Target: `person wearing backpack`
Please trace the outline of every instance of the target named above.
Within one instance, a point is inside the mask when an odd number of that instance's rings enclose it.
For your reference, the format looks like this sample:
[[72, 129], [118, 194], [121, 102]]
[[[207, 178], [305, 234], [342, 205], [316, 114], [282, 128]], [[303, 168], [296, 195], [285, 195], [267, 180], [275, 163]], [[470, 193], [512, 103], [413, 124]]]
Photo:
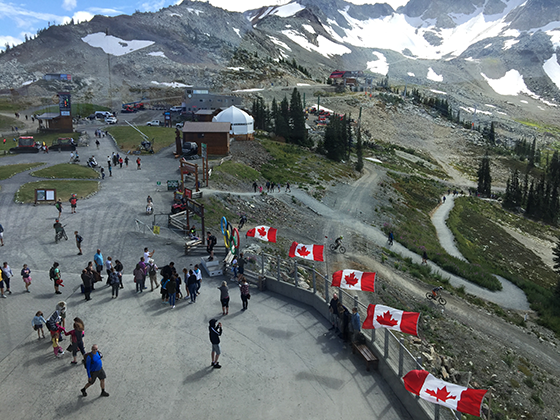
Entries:
[[0, 246], [4, 246], [4, 242], [3, 238], [4, 230], [3, 226], [0, 223], [0, 241], [1, 245]]
[[83, 237], [80, 235], [79, 235], [78, 231], [76, 231], [74, 232], [76, 241], [76, 245], [79, 251], [80, 252], [76, 255], [82, 255], [82, 252], [81, 245], [83, 241]]
[[102, 355], [99, 351], [97, 343], [92, 346], [91, 352], [87, 353], [84, 357], [85, 365], [86, 371], [87, 369], [88, 380], [87, 384], [80, 390], [83, 396], [86, 398], [87, 394], [86, 390], [95, 383], [96, 379], [100, 379], [101, 396], [106, 397], [110, 395], [105, 390], [105, 383], [106, 375], [103, 369], [102, 360]]
[[61, 272], [60, 274], [59, 264], [58, 262], [54, 262], [49, 272], [49, 276], [52, 281], [53, 279], [54, 285], [55, 294], [62, 294], [59, 290], [59, 286], [62, 285]]
[[157, 279], [157, 272], [158, 268], [153, 259], [149, 257], [148, 262], [148, 273], [150, 280], [151, 287], [151, 291], [155, 290], [154, 289], [154, 283], [156, 290], [159, 286]]
[[71, 214], [72, 214], [76, 213], [77, 201], [77, 199], [76, 194], [72, 194], [71, 199], [70, 197], [69, 201], [71, 205]]

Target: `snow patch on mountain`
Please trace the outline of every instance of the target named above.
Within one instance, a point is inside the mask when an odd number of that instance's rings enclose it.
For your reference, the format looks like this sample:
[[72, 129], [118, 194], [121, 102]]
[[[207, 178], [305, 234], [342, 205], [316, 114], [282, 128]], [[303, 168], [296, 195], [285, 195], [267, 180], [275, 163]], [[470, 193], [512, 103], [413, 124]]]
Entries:
[[504, 45], [502, 49], [505, 50], [507, 50], [511, 48], [511, 47], [519, 42], [519, 40], [515, 39], [510, 39], [505, 41], [504, 40]]
[[102, 32], [90, 34], [80, 39], [94, 48], [101, 48], [105, 53], [117, 56], [121, 56], [149, 46], [155, 43], [152, 41], [148, 41], [136, 40], [126, 41], [111, 35], [107, 35]]
[[269, 35], [269, 39], [275, 44], [289, 51], [291, 51], [291, 48], [285, 43], [281, 41], [278, 38], [270, 36]]
[[238, 28], [232, 28], [237, 35], [241, 38], [242, 38], [242, 34], [241, 36], [240, 31]]
[[151, 56], [167, 58], [164, 53], [165, 52], [159, 51], [155, 52], [151, 52], [147, 54], [147, 55]]
[[488, 77], [483, 73], [481, 73], [482, 77], [486, 80], [490, 87], [497, 93], [501, 95], [507, 95], [516, 96], [520, 93], [525, 93], [531, 96], [536, 96], [527, 87], [525, 83], [522, 75], [516, 70], [512, 69], [507, 72], [502, 78], [498, 79], [492, 79]]
[[378, 58], [374, 61], [369, 61], [366, 63], [367, 69], [374, 73], [385, 75], [389, 72], [389, 65], [385, 56], [385, 55], [380, 52], [373, 52], [372, 54]]
[[176, 82], [163, 82], [151, 81], [151, 83], [156, 85], [160, 85], [173, 88], [184, 88], [189, 87], [191, 86], [182, 83]]
[[545, 31], [546, 34], [550, 36], [550, 39], [555, 49], [560, 47], [560, 30], [548, 30], [550, 31]]
[[282, 6], [268, 7], [266, 11], [259, 16], [259, 19], [263, 19], [265, 17], [269, 15], [275, 15], [281, 17], [288, 17], [292, 16], [301, 10], [305, 9], [305, 7], [296, 2], [294, 2]]
[[434, 81], [441, 82], [443, 81], [443, 75], [438, 75], [430, 66], [429, 70], [428, 68], [427, 79]]
[[543, 69], [548, 76], [560, 90], [560, 66], [557, 60], [557, 55], [558, 54], [554, 53], [551, 58], [544, 63]]
[[321, 35], [317, 37], [317, 45], [310, 43], [307, 38], [295, 31], [291, 30], [285, 30], [280, 32], [299, 45], [303, 48], [309, 51], [314, 51], [328, 58], [337, 55], [348, 54], [352, 52], [348, 47], [335, 43]]
[[187, 11], [191, 13], [196, 14], [198, 17], [201, 13], [205, 13], [202, 11], [197, 9], [191, 8], [187, 8]]

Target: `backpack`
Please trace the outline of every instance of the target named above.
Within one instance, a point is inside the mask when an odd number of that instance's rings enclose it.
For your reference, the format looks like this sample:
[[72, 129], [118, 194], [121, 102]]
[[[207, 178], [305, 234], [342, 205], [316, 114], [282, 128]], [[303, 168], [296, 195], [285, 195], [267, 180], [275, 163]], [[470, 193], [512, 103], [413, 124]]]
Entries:
[[77, 235], [76, 237], [76, 241], [79, 243], [81, 243], [83, 241], [83, 237], [81, 235]]
[[0, 224], [0, 233], [4, 232], [3, 226]]
[[52, 267], [51, 268], [49, 272], [49, 278], [53, 280], [56, 278], [55, 268], [54, 266]]
[[77, 200], [76, 198], [72, 198], [70, 201], [71, 205], [76, 205], [77, 201]]
[[154, 264], [150, 264], [150, 267], [148, 273], [151, 277], [152, 276], [156, 275], [157, 271], [156, 272], [155, 266]]
[[210, 238], [211, 245], [214, 246], [217, 244], [217, 240], [215, 236], [213, 234]]
[[51, 331], [55, 331], [58, 329], [57, 324], [56, 322], [59, 316], [57, 312], [55, 311], [49, 318], [46, 322], [45, 324], [48, 330]]

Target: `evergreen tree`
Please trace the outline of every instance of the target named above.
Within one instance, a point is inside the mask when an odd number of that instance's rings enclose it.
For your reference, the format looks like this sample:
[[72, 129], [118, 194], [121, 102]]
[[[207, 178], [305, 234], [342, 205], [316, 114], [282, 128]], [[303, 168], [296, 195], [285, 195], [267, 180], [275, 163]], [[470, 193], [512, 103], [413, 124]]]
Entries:
[[291, 97], [289, 110], [290, 142], [302, 146], [312, 146], [312, 145], [308, 138], [305, 123], [305, 116], [301, 96], [296, 87], [294, 88]]
[[491, 184], [490, 163], [490, 159], [487, 153], [482, 159], [477, 173], [478, 177], [478, 188], [477, 186], [478, 191], [481, 195], [489, 197], [491, 194]]
[[328, 125], [326, 126], [325, 133], [324, 147], [326, 151], [326, 156], [330, 159], [338, 162], [345, 158], [345, 154], [346, 146], [342, 138], [341, 133], [344, 129], [341, 122], [339, 118], [331, 118]]
[[[554, 264], [553, 268], [556, 273], [560, 275], [560, 237], [559, 240], [556, 244], [556, 245], [553, 249], [553, 258]], [[555, 297], [558, 303], [559, 301], [560, 303], [560, 280], [559, 280], [555, 289]], [[556, 304], [557, 310], [560, 306], [560, 305]]]
[[489, 133], [489, 139], [490, 143], [494, 145], [495, 143], [495, 129], [494, 122], [492, 121], [490, 126]]
[[535, 161], [536, 143], [536, 139], [534, 139], [531, 147], [529, 151], [528, 161], [528, 165], [527, 170], [529, 171], [533, 168], [535, 167]]
[[522, 189], [519, 180], [519, 175], [517, 169], [513, 172], [512, 177], [508, 179], [504, 199], [502, 206], [507, 209], [515, 210], [522, 207], [523, 197]]

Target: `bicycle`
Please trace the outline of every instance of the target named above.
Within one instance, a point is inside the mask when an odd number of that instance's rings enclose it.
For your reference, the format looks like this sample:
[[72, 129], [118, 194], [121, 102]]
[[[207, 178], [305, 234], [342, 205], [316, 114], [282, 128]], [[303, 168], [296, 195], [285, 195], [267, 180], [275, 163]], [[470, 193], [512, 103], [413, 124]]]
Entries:
[[433, 300], [443, 306], [445, 306], [447, 302], [446, 301], [443, 297], [438, 294], [434, 296], [435, 295], [431, 292], [427, 292], [426, 294], [426, 298], [429, 300]]
[[330, 249], [332, 252], [336, 252], [337, 250], [342, 254], [344, 254], [346, 252], [346, 248], [341, 244], [337, 244], [335, 243], [330, 245]]
[[62, 227], [62, 230], [56, 232], [55, 237], [55, 243], [57, 243], [63, 238], [66, 240], [68, 240], [68, 238], [66, 233], [64, 229]]

